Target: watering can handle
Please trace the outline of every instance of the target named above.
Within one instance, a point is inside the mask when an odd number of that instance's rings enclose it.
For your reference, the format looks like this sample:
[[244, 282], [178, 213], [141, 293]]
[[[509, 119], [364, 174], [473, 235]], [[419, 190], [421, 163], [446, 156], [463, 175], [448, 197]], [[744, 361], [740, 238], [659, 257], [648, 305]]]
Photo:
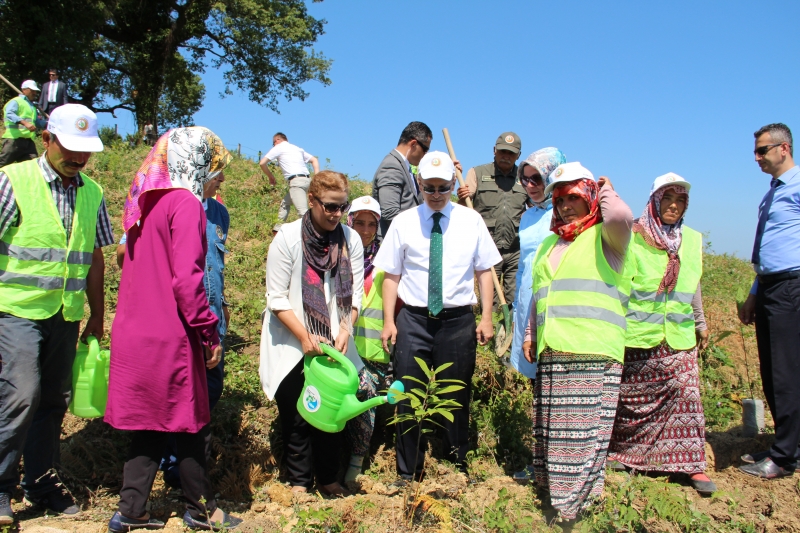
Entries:
[[100, 351], [99, 342], [96, 337], [89, 335], [86, 340], [89, 350], [89, 356], [94, 359], [100, 359]]
[[330, 357], [339, 363], [345, 365], [349, 363], [352, 364], [348, 358], [340, 352], [331, 346], [324, 343], [319, 343], [320, 348], [324, 354]]

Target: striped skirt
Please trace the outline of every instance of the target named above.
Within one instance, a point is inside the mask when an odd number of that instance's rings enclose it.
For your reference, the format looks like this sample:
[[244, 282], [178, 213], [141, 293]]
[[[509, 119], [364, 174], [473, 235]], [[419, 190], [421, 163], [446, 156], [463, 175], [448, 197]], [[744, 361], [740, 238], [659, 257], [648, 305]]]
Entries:
[[564, 519], [573, 519], [597, 497], [601, 495], [604, 486], [605, 464], [617, 406], [622, 365], [606, 357], [595, 355], [585, 355], [554, 352], [548, 348], [540, 355], [534, 392], [534, 430], [533, 463], [535, 470], [536, 484], [549, 495], [550, 503]]
[[699, 371], [696, 348], [689, 350], [675, 350], [665, 343], [648, 349], [627, 348], [625, 356], [625, 362], [620, 390], [620, 401], [609, 452], [610, 458], [636, 470], [691, 474], [704, 472], [706, 468], [705, 453], [705, 422], [699, 387]]

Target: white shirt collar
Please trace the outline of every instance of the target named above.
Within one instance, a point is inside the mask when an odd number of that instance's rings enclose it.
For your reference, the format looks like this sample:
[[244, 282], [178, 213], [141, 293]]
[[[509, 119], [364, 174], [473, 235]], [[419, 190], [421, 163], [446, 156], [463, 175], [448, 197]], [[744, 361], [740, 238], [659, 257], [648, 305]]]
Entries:
[[404, 162], [408, 163], [408, 161], [405, 155], [404, 155], [395, 148], [394, 151], [400, 155]]
[[[436, 211], [430, 208], [427, 203], [423, 202], [419, 207], [425, 220], [430, 220]], [[450, 218], [450, 215], [453, 209], [453, 204], [449, 201], [441, 211], [442, 215], [447, 218]]]

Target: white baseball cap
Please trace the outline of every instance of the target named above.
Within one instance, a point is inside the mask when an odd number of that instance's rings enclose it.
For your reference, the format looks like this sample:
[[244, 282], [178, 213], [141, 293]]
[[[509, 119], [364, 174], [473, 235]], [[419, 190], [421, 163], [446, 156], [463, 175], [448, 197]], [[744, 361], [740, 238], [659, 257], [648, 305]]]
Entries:
[[659, 189], [668, 185], [677, 185], [685, 187], [689, 191], [692, 185], [682, 177], [674, 173], [670, 172], [656, 178], [651, 187], [650, 196], [651, 196]]
[[550, 175], [548, 179], [550, 182], [545, 189], [545, 195], [550, 194], [554, 188], [561, 184], [583, 179], [595, 180], [592, 173], [578, 162], [570, 162], [559, 165]]
[[77, 152], [100, 152], [104, 149], [103, 144], [98, 135], [97, 115], [88, 108], [80, 104], [65, 104], [55, 109], [50, 116], [46, 130], [57, 136], [59, 143], [69, 150]]
[[381, 215], [379, 203], [375, 199], [370, 196], [363, 196], [353, 200], [349, 213], [350, 215], [360, 211], [369, 211], [374, 213], [379, 220]]
[[40, 91], [40, 88], [39, 88], [34, 80], [26, 80], [21, 84], [21, 89], [30, 89], [36, 91]]
[[440, 151], [432, 151], [424, 155], [418, 166], [420, 180], [434, 179], [437, 178], [449, 181], [452, 180], [455, 174], [455, 168], [452, 160], [448, 154]]

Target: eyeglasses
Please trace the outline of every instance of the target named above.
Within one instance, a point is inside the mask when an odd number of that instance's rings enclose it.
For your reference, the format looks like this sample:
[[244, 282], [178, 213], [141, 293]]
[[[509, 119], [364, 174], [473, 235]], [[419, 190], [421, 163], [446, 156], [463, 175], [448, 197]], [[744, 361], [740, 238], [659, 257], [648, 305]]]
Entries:
[[764, 156], [773, 148], [779, 146], [780, 146], [784, 143], [775, 143], [777, 144], [766, 145], [759, 147], [754, 150], [754, 154], [758, 156]]
[[524, 186], [530, 184], [538, 186], [543, 186], [544, 182], [540, 176], [536, 176], [528, 177], [523, 175], [520, 179], [521, 184]]
[[424, 154], [428, 152], [430, 148], [430, 144], [428, 145], [423, 144], [422, 142], [416, 139], [418, 145], [422, 148]]
[[338, 212], [345, 213], [350, 209], [351, 203], [347, 202], [343, 204], [331, 203], [322, 202], [322, 200], [315, 196], [313, 196], [319, 203], [327, 214], [334, 214]]
[[451, 189], [453, 185], [451, 182], [449, 185], [437, 187], [427, 186], [422, 186], [422, 190], [424, 193], [432, 195], [437, 193], [440, 194], [444, 194], [448, 193]]

